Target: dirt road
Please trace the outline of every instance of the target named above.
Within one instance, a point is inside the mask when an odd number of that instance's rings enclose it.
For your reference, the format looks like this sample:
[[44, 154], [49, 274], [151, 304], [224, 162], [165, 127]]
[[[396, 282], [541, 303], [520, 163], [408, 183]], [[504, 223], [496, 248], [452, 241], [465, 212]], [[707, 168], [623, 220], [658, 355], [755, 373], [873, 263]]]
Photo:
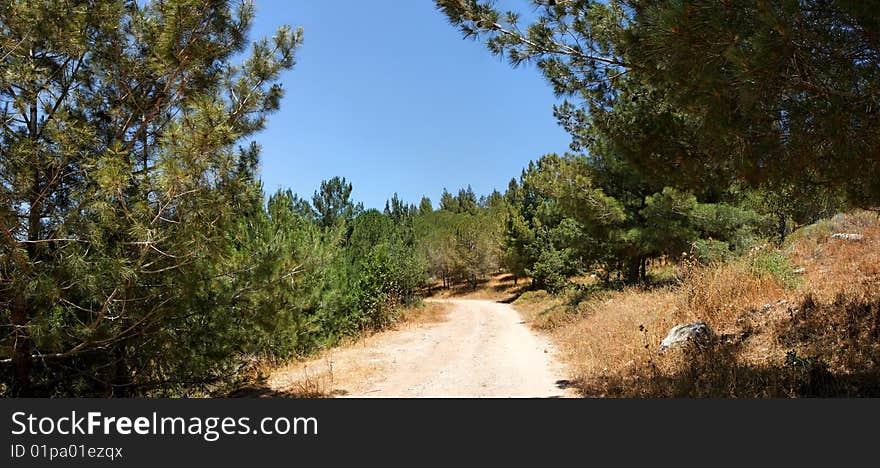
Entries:
[[276, 392], [318, 391], [337, 396], [362, 397], [558, 397], [569, 396], [564, 388], [564, 374], [561, 365], [553, 358], [554, 350], [544, 338], [533, 333], [510, 305], [485, 300], [446, 300], [450, 304], [445, 320], [438, 323], [419, 324], [380, 333], [352, 345], [330, 351], [320, 358], [306, 363], [297, 363], [277, 371], [269, 380], [269, 387]]

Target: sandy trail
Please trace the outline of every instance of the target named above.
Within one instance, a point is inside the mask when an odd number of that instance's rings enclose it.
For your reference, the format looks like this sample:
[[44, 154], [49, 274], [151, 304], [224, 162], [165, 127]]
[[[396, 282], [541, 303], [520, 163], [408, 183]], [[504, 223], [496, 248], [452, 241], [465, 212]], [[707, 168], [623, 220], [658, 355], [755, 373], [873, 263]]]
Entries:
[[446, 320], [438, 323], [421, 324], [379, 333], [350, 346], [334, 349], [317, 359], [303, 363], [296, 363], [275, 372], [267, 383], [274, 392], [290, 392], [317, 387], [323, 392], [339, 396], [360, 397], [560, 397], [571, 396], [565, 389], [563, 367], [553, 358], [555, 351], [546, 339], [533, 333], [510, 305], [485, 300], [446, 300], [450, 305]]

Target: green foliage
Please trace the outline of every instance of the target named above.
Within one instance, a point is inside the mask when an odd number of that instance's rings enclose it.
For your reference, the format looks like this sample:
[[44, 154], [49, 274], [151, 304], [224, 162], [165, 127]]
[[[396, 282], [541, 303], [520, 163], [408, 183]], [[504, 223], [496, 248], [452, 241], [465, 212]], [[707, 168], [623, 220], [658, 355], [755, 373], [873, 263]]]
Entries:
[[577, 264], [573, 259], [573, 255], [570, 249], [557, 250], [551, 242], [547, 247], [538, 251], [536, 260], [526, 272], [533, 279], [535, 287], [554, 293], [560, 292], [566, 285], [569, 276], [576, 272], [572, 267]]
[[[506, 57], [514, 66], [531, 61], [565, 101], [554, 109], [559, 122], [572, 136], [572, 149], [586, 155], [543, 156], [510, 185], [506, 196], [512, 207], [505, 229], [505, 264], [516, 275], [540, 271], [545, 278], [552, 268], [572, 272], [595, 269], [607, 280], [616, 271], [629, 283], [645, 279], [646, 259], [692, 253], [705, 262], [740, 255], [767, 239], [781, 240], [798, 226], [835, 213], [850, 203], [872, 205], [880, 201], [878, 178], [876, 115], [863, 103], [872, 101], [871, 84], [877, 82], [875, 44], [868, 39], [876, 12], [851, 2], [797, 3], [736, 2], [719, 11], [716, 3], [626, 0], [603, 2], [533, 2], [532, 22], [524, 25], [520, 13], [500, 11], [493, 1], [436, 0], [436, 5], [465, 36], [483, 40], [492, 53]], [[557, 259], [565, 251], [565, 263], [544, 261], [535, 269], [541, 258]]]
[[419, 206], [419, 214], [424, 215], [433, 212], [433, 206], [431, 200], [427, 197], [422, 197]]
[[445, 189], [441, 195], [440, 204], [440, 209], [449, 211], [455, 213], [461, 213], [476, 214], [478, 209], [478, 201], [476, 195], [470, 186], [465, 189], [460, 189], [456, 195], [453, 195]]
[[[704, 263], [743, 255], [750, 268], [792, 286], [798, 277], [778, 250], [752, 248], [769, 239], [782, 240], [795, 229], [853, 204], [870, 207], [880, 202], [880, 121], [877, 117], [877, 11], [866, 2], [737, 2], [724, 8], [707, 1], [534, 2], [538, 19], [525, 27], [516, 12], [501, 13], [488, 1], [436, 0], [436, 4], [465, 35], [484, 38], [490, 50], [516, 64], [532, 61], [565, 100], [554, 112], [580, 154], [546, 155], [531, 163], [505, 191], [478, 198], [471, 187], [441, 194], [438, 211], [425, 196], [416, 208], [394, 194], [380, 213], [352, 201], [352, 184], [339, 176], [323, 182], [308, 201], [287, 190], [265, 199], [256, 175], [260, 147], [249, 142], [281, 102], [280, 75], [291, 67], [303, 33], [283, 26], [272, 38], [247, 41], [255, 8], [248, 2], [169, 0], [158, 2], [53, 2], [10, 1], [0, 5], [0, 317], [6, 331], [0, 339], [0, 383], [12, 395], [179, 395], [227, 381], [247, 356], [298, 356], [333, 344], [346, 335], [389, 325], [429, 279], [474, 285], [503, 266], [517, 278], [532, 276], [534, 286], [560, 292], [572, 276], [594, 271], [607, 282], [616, 274], [627, 282], [645, 281], [647, 260], [691, 254]], [[795, 235], [827, 235], [828, 226], [820, 225]]]
[[863, 103], [874, 100], [878, 76], [876, 72], [878, 43], [869, 36], [878, 20], [877, 12], [862, 2], [837, 1], [833, 2], [739, 2], [732, 8], [717, 9], [711, 2], [699, 2], [687, 8], [673, 2], [658, 2], [637, 10], [626, 43], [632, 59], [645, 67], [644, 77], [670, 90], [668, 97], [673, 105], [702, 120], [701, 139], [710, 160], [723, 162], [747, 181], [785, 182], [825, 189], [842, 188], [854, 204], [875, 204], [880, 198], [877, 179], [878, 160], [871, 155], [879, 144], [876, 114]]
[[444, 190], [440, 210], [420, 213], [414, 220], [414, 230], [417, 248], [426, 262], [428, 275], [441, 281], [447, 286], [464, 281], [474, 286], [480, 278], [498, 269], [501, 264], [503, 252], [502, 234], [504, 218], [507, 208], [506, 204], [499, 199], [490, 207], [478, 205], [472, 189], [460, 190], [457, 197]]
[[356, 218], [352, 224], [352, 233], [348, 246], [348, 253], [352, 267], [351, 274], [353, 310], [360, 314], [358, 325], [379, 328], [392, 322], [396, 317], [399, 307], [414, 302], [416, 289], [425, 281], [425, 267], [420, 258], [416, 255], [414, 247], [402, 229], [396, 228], [393, 219], [375, 210], [368, 210]]
[[703, 264], [721, 263], [731, 257], [732, 253], [728, 242], [710, 239], [698, 239], [692, 243], [691, 249], [692, 253], [697, 260]]
[[256, 175], [260, 147], [242, 144], [263, 128], [267, 114], [277, 109], [283, 92], [277, 82], [282, 72], [292, 67], [302, 33], [283, 26], [273, 38], [257, 40], [245, 55], [254, 6], [246, 2], [234, 9], [228, 2], [178, 0], [161, 2], [45, 3], [15, 2], [0, 6], [0, 107], [4, 124], [0, 131], [0, 222], [0, 317], [7, 330], [0, 339], [0, 379], [10, 395], [171, 396], [215, 388], [235, 377], [243, 363], [266, 355], [281, 358], [309, 353], [337, 342], [342, 336], [391, 323], [400, 307], [413, 301], [427, 271], [412, 234], [415, 209], [392, 197], [388, 215], [363, 209], [351, 200], [352, 186], [342, 177], [324, 181], [309, 202], [288, 190], [276, 193], [266, 202]]
[[461, 218], [452, 226], [453, 251], [456, 261], [455, 271], [457, 276], [466, 280], [475, 287], [478, 279], [497, 269], [497, 260], [499, 255], [498, 234], [497, 226], [491, 226], [495, 220], [485, 214], [475, 215], [462, 214]]
[[0, 244], [0, 319], [5, 323], [3, 375], [13, 394], [63, 395], [68, 394], [129, 395], [176, 391], [186, 386], [210, 383], [231, 371], [234, 355], [254, 350], [273, 321], [248, 295], [248, 275], [236, 269], [247, 266], [238, 249], [248, 240], [241, 225], [258, 221], [262, 196], [254, 176], [259, 148], [239, 146], [263, 127], [267, 115], [278, 108], [282, 91], [277, 82], [281, 73], [292, 67], [302, 33], [283, 26], [273, 37], [250, 44], [246, 35], [254, 13], [251, 3], [233, 7], [228, 2], [176, 0], [161, 2], [4, 2], [0, 9], [0, 121], [0, 196], [4, 228]]
[[282, 357], [294, 354], [306, 354], [336, 343], [341, 337], [388, 325], [395, 320], [400, 308], [413, 302], [417, 288], [424, 282], [425, 267], [408, 239], [405, 227], [397, 226], [390, 217], [375, 210], [364, 211], [349, 222], [328, 228], [299, 214], [296, 205], [297, 196], [288, 191], [278, 193], [269, 199], [268, 217], [262, 228], [248, 230], [257, 235], [253, 242], [243, 247], [242, 253], [251, 263], [256, 278], [249, 291], [268, 315], [275, 315], [269, 339], [274, 340], [265, 352]]
[[[565, 278], [591, 270], [598, 271], [607, 281], [615, 271], [631, 282], [646, 280], [646, 259], [663, 257], [676, 259], [684, 253], [693, 252], [702, 260], [713, 261], [745, 252], [755, 243], [766, 237], [771, 229], [767, 216], [741, 206], [743, 199], [733, 192], [725, 196], [733, 203], [703, 203], [693, 192], [655, 185], [608, 149], [588, 157], [548, 155], [529, 165], [518, 182], [512, 182], [506, 195], [510, 208], [505, 226], [506, 265], [515, 276], [529, 275], [534, 278], [536, 287], [560, 288], [560, 278]], [[702, 193], [702, 197], [709, 198], [713, 193]]]
[[528, 268], [535, 262], [532, 257], [530, 248], [535, 242], [535, 235], [528, 222], [520, 212], [512, 208], [507, 216], [504, 233], [505, 250], [503, 260], [504, 267], [516, 278], [523, 278], [528, 276]]
[[418, 208], [414, 205], [407, 205], [399, 199], [397, 193], [395, 192], [392, 197], [386, 203], [384, 214], [388, 216], [397, 224], [410, 220], [417, 212]]
[[[714, 1], [616, 0], [605, 2], [551, 2], [532, 0], [531, 24], [524, 24], [518, 12], [499, 10], [495, 1], [435, 0], [436, 5], [465, 36], [483, 39], [491, 52], [505, 57], [514, 65], [533, 62], [561, 97], [572, 98], [556, 108], [560, 122], [572, 135], [575, 149], [587, 149], [595, 155], [596, 145], [606, 146], [650, 177], [694, 192], [712, 186], [723, 189], [736, 181], [747, 186], [809, 199], [813, 215], [820, 206], [841, 201], [871, 207], [880, 202], [880, 160], [876, 157], [880, 141], [875, 103], [879, 77], [877, 70], [879, 44], [874, 33], [880, 18], [868, 2], [837, 1], [815, 2], [766, 2], [746, 0], [726, 3], [722, 9]], [[797, 200], [787, 200], [785, 210], [797, 216]]]
[[790, 288], [796, 287], [801, 281], [794, 268], [783, 253], [775, 249], [757, 249], [748, 256], [748, 264], [754, 273], [768, 275], [775, 279], [777, 282]]
[[352, 184], [347, 182], [345, 178], [334, 177], [329, 180], [322, 181], [320, 190], [314, 192], [312, 203], [318, 223], [325, 228], [329, 228], [343, 224], [351, 220], [364, 209], [361, 204], [356, 204], [351, 200]]
[[688, 250], [690, 246], [699, 236], [695, 220], [695, 211], [697, 207], [697, 201], [694, 195], [674, 189], [666, 186], [661, 192], [645, 197], [645, 207], [640, 211], [643, 221], [639, 236], [638, 242], [642, 244], [642, 251], [651, 250], [668, 253], [675, 256]]

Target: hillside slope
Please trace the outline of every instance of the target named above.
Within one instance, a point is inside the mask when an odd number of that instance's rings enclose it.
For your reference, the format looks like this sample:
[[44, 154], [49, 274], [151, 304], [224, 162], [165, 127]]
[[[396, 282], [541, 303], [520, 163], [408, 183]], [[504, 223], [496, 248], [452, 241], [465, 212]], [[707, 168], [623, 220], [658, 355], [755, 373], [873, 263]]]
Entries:
[[[687, 262], [677, 267], [670, 285], [648, 289], [634, 288], [613, 292], [589, 290], [554, 297], [540, 291], [523, 294], [513, 305], [537, 328], [547, 331], [574, 372], [574, 383], [584, 396], [653, 397], [717, 396], [722, 397], [837, 396], [880, 396], [880, 221], [875, 213], [861, 212], [835, 217], [796, 231], [780, 248], [758, 247], [745, 258], [718, 265], [702, 267]], [[704, 321], [714, 333], [706, 344], [659, 353], [659, 343], [674, 325]]]

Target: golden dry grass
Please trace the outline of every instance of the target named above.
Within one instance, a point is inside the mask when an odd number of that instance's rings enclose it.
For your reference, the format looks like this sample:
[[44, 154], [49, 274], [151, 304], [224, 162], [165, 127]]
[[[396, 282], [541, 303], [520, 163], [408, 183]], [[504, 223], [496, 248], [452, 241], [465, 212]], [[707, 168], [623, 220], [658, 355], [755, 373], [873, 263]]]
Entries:
[[[526, 318], [528, 322], [537, 328], [547, 331], [561, 352], [561, 356], [574, 374], [574, 381], [583, 391], [585, 382], [600, 382], [606, 376], [651, 358], [657, 345], [669, 327], [675, 324], [677, 297], [669, 288], [647, 292], [633, 289], [606, 294], [602, 297], [590, 299], [573, 306], [568, 302], [573, 298], [562, 298], [539, 293], [524, 296], [513, 304]], [[604, 391], [590, 396], [606, 396]]]
[[417, 305], [406, 309], [402, 312], [400, 324], [405, 326], [410, 325], [436, 323], [446, 321], [448, 316], [449, 304], [438, 302], [433, 302], [427, 301]]
[[[540, 292], [526, 293], [513, 304], [534, 327], [549, 332], [574, 374], [573, 381], [585, 396], [725, 396], [880, 395], [880, 221], [874, 213], [854, 213], [811, 227], [795, 235], [783, 251], [792, 270], [803, 268], [794, 283], [754, 266], [769, 252], [756, 250], [751, 257], [717, 266], [683, 268], [677, 285], [646, 290], [637, 288], [599, 294], [579, 302], [577, 296], [553, 296]], [[672, 326], [702, 320], [715, 332], [716, 338], [706, 349], [658, 353], [658, 345]], [[858, 242], [831, 238], [834, 232], [858, 233], [864, 236]]]
[[530, 279], [520, 279], [515, 282], [513, 276], [509, 274], [498, 274], [482, 280], [477, 288], [473, 288], [466, 284], [461, 284], [445, 289], [440, 286], [440, 283], [434, 284], [430, 290], [428, 296], [435, 298], [447, 298], [470, 299], [505, 301], [513, 300], [529, 287], [530, 283]]
[[[821, 301], [832, 301], [839, 293], [858, 294], [876, 285], [880, 274], [880, 224], [877, 213], [865, 212], [859, 212], [845, 216], [839, 216], [819, 224], [820, 229], [813, 229], [813, 236], [799, 236], [785, 248], [793, 262], [805, 268], [805, 283], [801, 293], [810, 292]], [[832, 234], [837, 232], [861, 234], [862, 240], [854, 241], [831, 238]]]

